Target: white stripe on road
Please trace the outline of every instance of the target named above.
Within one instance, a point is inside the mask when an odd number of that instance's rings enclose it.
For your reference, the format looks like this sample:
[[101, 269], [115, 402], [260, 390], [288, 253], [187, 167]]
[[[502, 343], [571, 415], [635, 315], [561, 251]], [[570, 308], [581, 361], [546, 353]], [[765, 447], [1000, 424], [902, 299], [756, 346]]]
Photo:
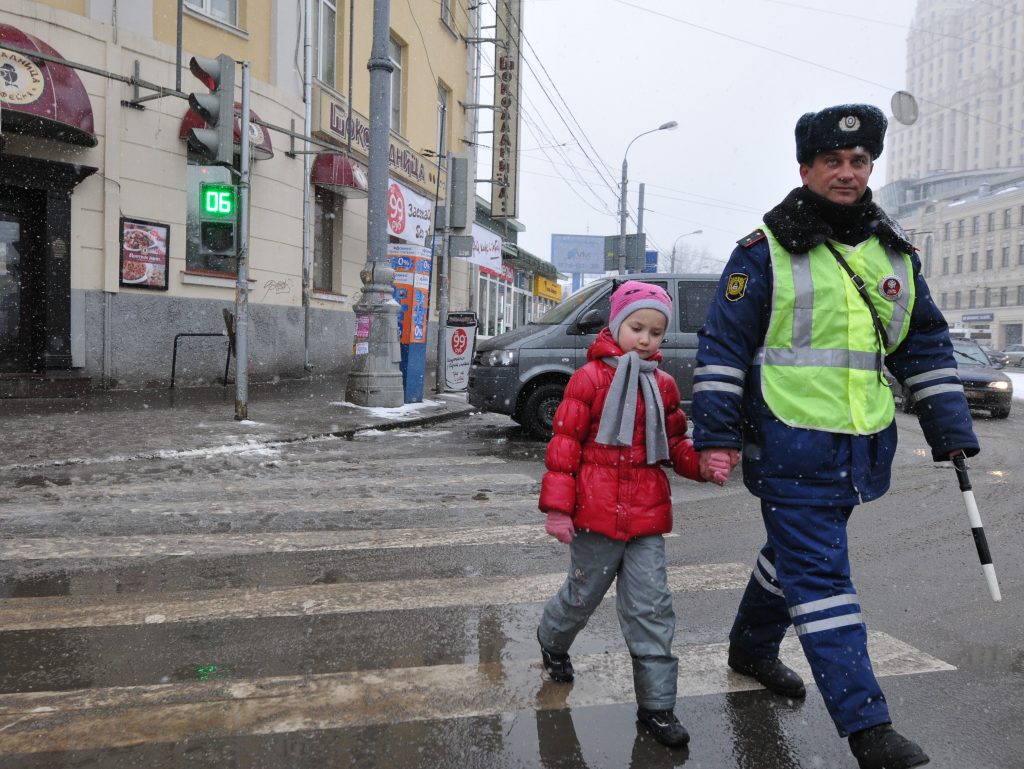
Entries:
[[[630, 659], [626, 652], [573, 656], [577, 681], [571, 686], [544, 681], [538, 660], [508, 660], [492, 663], [399, 668], [312, 675], [0, 695], [0, 754], [97, 750], [191, 740], [384, 725], [407, 722], [490, 716], [523, 711], [633, 704], [634, 698]], [[679, 697], [735, 692], [761, 688], [754, 680], [733, 673], [726, 667], [727, 643], [677, 647], [680, 660]], [[952, 666], [884, 633], [869, 633], [869, 648], [877, 677], [956, 670]], [[809, 681], [810, 677], [798, 644], [791, 635], [782, 646], [782, 657]]]
[[231, 555], [244, 556], [277, 553], [359, 550], [553, 542], [544, 530], [542, 513], [530, 511], [537, 520], [532, 524], [453, 529], [397, 529], [200, 534], [192, 535], [157, 535], [0, 539], [0, 561], [83, 558], [116, 558]]
[[[147, 595], [121, 596], [65, 596], [0, 600], [0, 626], [4, 631], [216, 621], [277, 617], [413, 610], [458, 606], [512, 604], [546, 601], [560, 586], [566, 575], [561, 573], [515, 577], [503, 576], [344, 583], [260, 589], [232, 589], [168, 593], [157, 599]], [[741, 588], [748, 582], [749, 566], [738, 563], [721, 563], [668, 568], [669, 586], [678, 592]]]

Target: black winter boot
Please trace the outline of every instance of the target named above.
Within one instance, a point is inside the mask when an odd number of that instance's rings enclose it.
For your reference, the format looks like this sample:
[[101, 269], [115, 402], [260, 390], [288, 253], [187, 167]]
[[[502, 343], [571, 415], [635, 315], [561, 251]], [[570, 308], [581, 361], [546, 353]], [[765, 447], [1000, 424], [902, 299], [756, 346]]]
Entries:
[[771, 692], [794, 699], [801, 699], [805, 697], [806, 691], [803, 681], [797, 673], [785, 665], [777, 658], [761, 658], [753, 657], [742, 651], [737, 647], [730, 645], [728, 660], [729, 667], [737, 672], [754, 678]]
[[648, 710], [644, 708], [637, 708], [637, 718], [652, 734], [658, 742], [669, 747], [677, 748], [684, 747], [688, 744], [690, 737], [687, 731], [680, 723], [672, 710]]
[[540, 640], [539, 631], [538, 627], [537, 637], [541, 650], [543, 666], [553, 681], [564, 683], [568, 683], [574, 681], [574, 672], [569, 654], [559, 654], [548, 651]]
[[890, 724], [881, 724], [849, 735], [849, 746], [861, 769], [907, 769], [929, 763], [930, 759], [917, 744], [907, 739], [894, 730]]

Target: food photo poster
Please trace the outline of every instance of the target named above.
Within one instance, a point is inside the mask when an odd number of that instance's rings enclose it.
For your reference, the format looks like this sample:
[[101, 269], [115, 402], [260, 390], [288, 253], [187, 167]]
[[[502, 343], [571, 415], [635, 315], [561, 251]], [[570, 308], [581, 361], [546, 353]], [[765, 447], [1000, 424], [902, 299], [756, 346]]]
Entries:
[[169, 224], [159, 223], [121, 217], [121, 238], [120, 285], [130, 287], [168, 290], [168, 282]]

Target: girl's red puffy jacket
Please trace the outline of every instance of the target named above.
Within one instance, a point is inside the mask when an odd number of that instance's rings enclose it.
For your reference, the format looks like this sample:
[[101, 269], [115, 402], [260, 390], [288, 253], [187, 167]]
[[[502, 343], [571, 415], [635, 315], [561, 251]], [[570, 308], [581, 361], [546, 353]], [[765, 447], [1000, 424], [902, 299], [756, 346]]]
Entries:
[[[639, 396], [631, 447], [595, 443], [603, 407], [616, 370], [601, 358], [622, 356], [623, 352], [605, 327], [588, 350], [588, 362], [571, 377], [554, 418], [552, 438], [547, 448], [539, 505], [541, 512], [561, 512], [572, 517], [575, 528], [596, 532], [613, 539], [625, 541], [635, 537], [668, 533], [672, 528], [672, 506], [669, 480], [661, 466], [647, 464], [645, 445], [645, 404]], [[666, 429], [671, 463], [676, 472], [694, 480], [699, 480], [699, 456], [687, 435], [687, 419], [679, 404], [679, 392], [674, 378], [657, 368], [655, 374], [666, 412]], [[661, 361], [660, 351], [653, 359]]]

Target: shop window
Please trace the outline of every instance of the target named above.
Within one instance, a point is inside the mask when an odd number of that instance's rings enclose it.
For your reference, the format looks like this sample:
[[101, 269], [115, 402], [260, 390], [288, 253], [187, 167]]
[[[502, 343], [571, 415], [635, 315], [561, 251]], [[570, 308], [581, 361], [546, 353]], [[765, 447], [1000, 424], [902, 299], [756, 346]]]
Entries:
[[315, 46], [316, 71], [318, 79], [333, 88], [335, 86], [336, 66], [337, 15], [336, 0], [318, 0], [314, 17], [313, 41]]
[[238, 0], [185, 0], [185, 5], [202, 14], [221, 22], [238, 27]]
[[340, 241], [341, 229], [341, 214], [343, 210], [343, 198], [320, 186], [315, 186], [315, 193], [312, 277], [312, 286], [315, 291], [334, 292], [334, 256], [336, 244]]
[[[231, 173], [226, 167], [203, 165], [199, 162], [199, 156], [190, 152], [186, 173], [186, 270], [192, 272], [218, 273], [227, 276], [236, 276], [238, 271], [237, 253], [233, 249], [229, 252], [212, 253], [209, 249], [211, 243], [203, 240], [202, 231], [203, 219], [200, 213], [202, 190], [203, 184], [220, 184], [229, 185], [233, 183]], [[237, 238], [237, 225], [235, 231]]]

